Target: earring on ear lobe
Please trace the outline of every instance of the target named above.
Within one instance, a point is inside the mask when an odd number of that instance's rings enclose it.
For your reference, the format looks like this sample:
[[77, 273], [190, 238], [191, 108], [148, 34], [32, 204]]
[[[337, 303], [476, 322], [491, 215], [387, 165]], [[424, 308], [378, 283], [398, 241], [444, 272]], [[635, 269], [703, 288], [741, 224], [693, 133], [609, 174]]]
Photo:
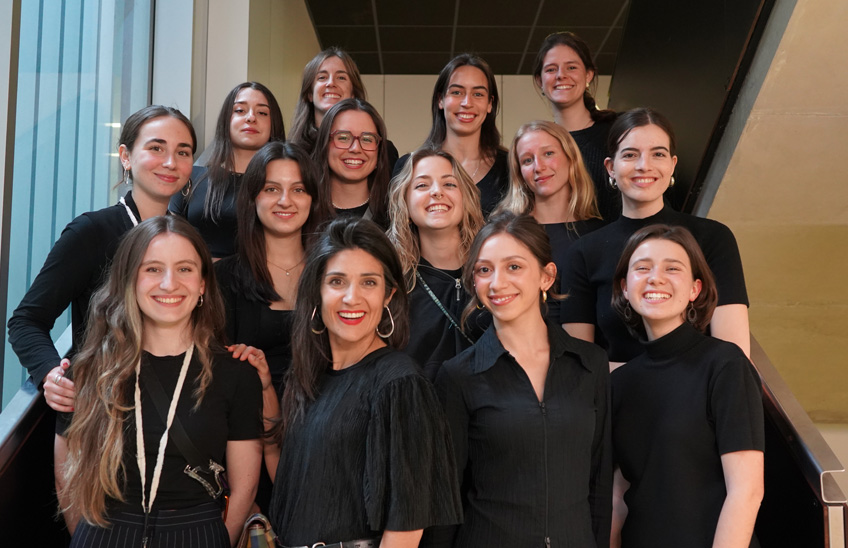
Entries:
[[624, 318], [627, 323], [631, 322], [633, 317], [633, 311], [629, 301], [628, 301], [625, 306], [623, 313]]
[[546, 290], [542, 290], [542, 301], [545, 302], [547, 301], [547, 292]]
[[[324, 325], [323, 329], [319, 330], [316, 330], [313, 326], [313, 325], [317, 311], [317, 306], [314, 306], [312, 314], [310, 320], [310, 330], [311, 330], [313, 334], [319, 335], [325, 332], [327, 328], [326, 329], [326, 325]], [[320, 317], [319, 315], [319, 319], [321, 319]]]
[[618, 186], [615, 179], [610, 175], [608, 178], [608, 182], [611, 188], [615, 190], [618, 190]]
[[123, 175], [122, 184], [127, 185], [131, 184], [130, 177], [130, 168], [123, 168], [124, 170]]
[[199, 297], [199, 300], [196, 306], [197, 308], [201, 308], [203, 306], [204, 302], [204, 297], [202, 293], [201, 293]]
[[379, 323], [376, 329], [378, 336], [385, 339], [390, 337], [393, 333], [395, 329], [395, 325], [391, 311], [386, 305], [384, 309], [388, 312], [391, 328], [389, 332], [384, 334], [380, 332], [379, 327]]
[[694, 325], [696, 323], [698, 314], [694, 306], [694, 301], [690, 301], [686, 314], [686, 318], [689, 323]]
[[673, 187], [676, 181], [674, 176], [671, 176], [670, 180], [669, 187]]

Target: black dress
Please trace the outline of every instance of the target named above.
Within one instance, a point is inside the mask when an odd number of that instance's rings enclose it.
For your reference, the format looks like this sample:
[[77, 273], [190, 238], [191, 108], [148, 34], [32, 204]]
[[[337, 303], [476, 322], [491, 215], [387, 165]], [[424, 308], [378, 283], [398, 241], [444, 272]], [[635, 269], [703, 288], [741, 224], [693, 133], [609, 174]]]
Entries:
[[320, 379], [317, 399], [309, 404], [303, 417], [290, 426], [284, 441], [271, 500], [271, 520], [283, 546], [299, 546], [372, 538], [381, 535], [384, 530], [407, 531], [461, 522], [462, 513], [448, 429], [432, 386], [421, 374], [408, 356], [388, 348], [381, 348], [369, 354], [359, 363], [339, 371], [328, 369]]
[[221, 260], [215, 263], [216, 277], [224, 300], [226, 315], [226, 333], [229, 344], [245, 344], [261, 349], [265, 354], [274, 387], [279, 397], [282, 395], [284, 377], [290, 366], [292, 357], [291, 348], [291, 332], [293, 317], [293, 310], [274, 310], [269, 307], [269, 303], [260, 301], [258, 297], [251, 297], [243, 280], [251, 274], [246, 264], [242, 262], [238, 254]]
[[716, 221], [677, 212], [666, 206], [658, 213], [644, 219], [633, 219], [621, 216], [618, 220], [579, 239], [568, 252], [562, 274], [562, 291], [568, 293], [568, 298], [561, 303], [560, 323], [583, 323], [595, 325], [595, 342], [608, 350], [610, 362], [626, 362], [643, 352], [642, 345], [630, 333], [611, 305], [612, 281], [617, 263], [629, 237], [639, 229], [654, 224], [665, 224], [685, 227], [691, 232], [701, 248], [708, 264], [714, 275], [718, 291], [718, 305], [739, 304], [748, 305], [748, 301], [742, 265], [737, 243], [730, 229]]
[[56, 320], [70, 304], [73, 335], [69, 357], [75, 355], [83, 341], [91, 296], [105, 281], [108, 267], [124, 234], [134, 226], [126, 208], [131, 211], [136, 220], [142, 219], [129, 191], [124, 198], [126, 206], [120, 203], [97, 211], [82, 214], [67, 225], [48, 255], [42, 268], [8, 322], [9, 340], [22, 365], [26, 367], [35, 382], [40, 382], [46, 374], [61, 362], [50, 334]]
[[218, 216], [215, 220], [205, 214], [204, 207], [210, 184], [207, 168], [203, 166], [195, 166], [192, 172], [192, 178], [193, 190], [187, 198], [180, 193], [175, 194], [171, 199], [169, 210], [187, 219], [191, 225], [195, 227], [201, 235], [209, 248], [212, 257], [219, 258], [230, 256], [236, 252], [237, 221], [236, 206], [236, 199], [242, 175], [238, 173], [230, 173]]
[[462, 332], [457, 329], [435, 302], [424, 286], [425, 284], [453, 319], [456, 324], [460, 324], [462, 313], [471, 298], [461, 284], [461, 270], [443, 270], [433, 266], [421, 257], [418, 267], [418, 272], [425, 283], [416, 278], [415, 286], [409, 295], [410, 323], [410, 339], [403, 352], [411, 357], [422, 367], [425, 377], [432, 381], [442, 363], [469, 347], [478, 339], [491, 323], [491, 316], [487, 310], [476, 310], [470, 315]]
[[646, 344], [646, 353], [618, 368], [612, 374], [612, 420], [615, 457], [623, 476], [632, 484], [624, 496], [628, 511], [622, 532], [624, 548], [667, 546], [711, 548], [722, 506], [726, 497], [726, 487], [720, 455], [743, 450], [764, 451], [762, 392], [759, 378], [745, 355], [736, 345], [706, 336], [685, 323], [667, 335]]
[[[577, 239], [605, 225], [604, 221], [600, 219], [589, 219], [570, 223], [552, 223], [543, 225], [549, 238], [552, 250], [553, 259], [557, 269], [557, 282], [561, 280], [563, 271], [567, 268], [566, 261], [567, 252]], [[560, 301], [553, 299], [548, 299], [546, 303], [547, 309], [546, 318], [556, 323], [560, 317]], [[562, 283], [557, 283], [553, 287], [554, 291], [560, 292]]]
[[543, 401], [539, 401], [526, 372], [502, 346], [493, 325], [475, 345], [444, 364], [437, 377], [436, 386], [451, 427], [458, 469], [463, 479], [464, 524], [458, 528], [453, 544], [441, 545], [468, 548], [500, 546], [514, 548], [564, 547], [583, 548], [609, 546], [612, 478], [609, 403], [609, 371], [606, 355], [595, 345], [570, 337], [560, 326], [549, 323], [550, 365], [545, 382]]
[[621, 214], [622, 206], [620, 192], [608, 185], [608, 173], [603, 163], [608, 154], [607, 145], [608, 135], [613, 121], [597, 121], [590, 127], [577, 131], [569, 132], [580, 150], [585, 166], [593, 181], [599, 210], [605, 222], [611, 222], [617, 219]]
[[[503, 149], [499, 149], [496, 154], [495, 160], [492, 166], [486, 174], [477, 184], [480, 194], [481, 211], [484, 217], [488, 217], [491, 212], [506, 195], [509, 189], [509, 177], [508, 152]], [[411, 154], [406, 154], [399, 159], [395, 165], [393, 176], [395, 176], [402, 170], [409, 158]]]

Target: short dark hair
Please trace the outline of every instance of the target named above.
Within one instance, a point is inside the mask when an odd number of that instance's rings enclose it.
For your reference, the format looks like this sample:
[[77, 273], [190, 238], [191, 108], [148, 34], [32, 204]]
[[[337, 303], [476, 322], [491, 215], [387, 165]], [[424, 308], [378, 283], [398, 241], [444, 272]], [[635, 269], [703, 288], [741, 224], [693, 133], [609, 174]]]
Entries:
[[628, 240], [616, 267], [613, 279], [611, 304], [634, 336], [645, 338], [646, 333], [641, 316], [631, 309], [629, 321], [625, 315], [625, 309], [629, 306], [629, 302], [624, 295], [622, 285], [626, 280], [632, 255], [640, 245], [646, 241], [656, 239], [670, 241], [682, 246], [690, 260], [693, 279], [701, 281], [701, 291], [693, 303], [696, 315], [692, 325], [700, 331], [704, 331], [710, 322], [718, 299], [718, 294], [713, 274], [698, 243], [692, 234], [685, 227], [654, 224], [643, 228], [634, 233]]
[[632, 109], [618, 115], [609, 132], [607, 143], [607, 157], [614, 158], [620, 144], [633, 129], [650, 125], [655, 125], [664, 131], [669, 136], [669, 151], [672, 156], [676, 155], [676, 137], [670, 121], [664, 116], [652, 108], [642, 107]]
[[265, 230], [256, 212], [256, 198], [265, 186], [267, 167], [274, 160], [292, 160], [298, 165], [305, 190], [312, 200], [308, 218], [301, 230], [304, 246], [309, 236], [316, 230], [319, 196], [317, 182], [317, 171], [308, 153], [301, 146], [288, 142], [274, 141], [266, 144], [255, 154], [249, 163], [242, 178], [236, 201], [238, 224], [236, 240], [239, 253], [238, 257], [239, 269], [242, 275], [238, 276], [234, 290], [245, 295], [248, 299], [268, 304], [281, 298], [274, 288], [272, 279], [267, 264]]

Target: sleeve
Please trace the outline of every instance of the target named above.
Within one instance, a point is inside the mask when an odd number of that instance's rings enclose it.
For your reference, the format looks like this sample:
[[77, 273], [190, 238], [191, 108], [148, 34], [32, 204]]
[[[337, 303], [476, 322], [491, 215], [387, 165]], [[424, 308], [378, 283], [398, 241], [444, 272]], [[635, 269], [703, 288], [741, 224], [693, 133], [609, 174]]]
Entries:
[[[96, 255], [100, 247], [95, 243], [102, 239], [89, 218], [83, 215], [71, 222], [62, 233], [48, 255], [42, 268], [8, 322], [9, 341], [21, 363], [29, 372], [35, 382], [39, 384], [50, 370], [59, 364], [60, 359], [50, 334], [56, 320], [74, 300], [92, 286], [101, 273], [96, 271], [101, 262]], [[72, 326], [76, 329], [82, 326]]]
[[376, 531], [388, 530], [407, 531], [462, 522], [462, 513], [449, 432], [432, 385], [420, 375], [407, 375], [387, 383], [379, 392], [373, 405], [368, 427], [366, 445], [365, 502], [369, 526]]
[[713, 235], [703, 249], [706, 259], [714, 275], [718, 293], [718, 306], [733, 304], [740, 304], [749, 305], [741, 258], [737, 242], [731, 230], [723, 224], [716, 223], [716, 227]]
[[571, 246], [567, 252], [564, 264], [564, 269], [561, 275], [561, 292], [567, 296], [560, 304], [560, 312], [559, 323], [581, 323], [596, 324], [596, 289], [591, 285], [584, 248], [585, 239], [581, 239]]
[[[231, 366], [234, 370], [234, 383], [235, 387], [231, 395], [230, 406], [228, 414], [228, 440], [248, 440], [261, 438], [263, 434], [262, 411], [263, 406], [261, 381], [252, 366], [235, 360]], [[227, 359], [231, 359], [228, 355]]]
[[764, 422], [761, 381], [749, 361], [743, 356], [730, 360], [718, 369], [711, 381], [710, 403], [711, 419], [714, 423], [719, 454], [721, 455], [735, 451], [750, 450], [764, 451]]
[[592, 517], [592, 524], [597, 546], [609, 546], [612, 516], [612, 486], [613, 480], [611, 424], [611, 395], [609, 365], [605, 353], [598, 348], [598, 353], [594, 360], [594, 368], [597, 372], [595, 382], [596, 422], [592, 450], [592, 461], [590, 482], [589, 499]]

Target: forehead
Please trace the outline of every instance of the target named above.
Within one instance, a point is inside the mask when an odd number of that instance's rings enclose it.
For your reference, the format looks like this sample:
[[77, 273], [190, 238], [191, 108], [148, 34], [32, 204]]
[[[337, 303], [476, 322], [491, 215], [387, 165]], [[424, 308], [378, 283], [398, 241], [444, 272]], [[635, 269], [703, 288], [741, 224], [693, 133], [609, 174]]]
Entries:
[[541, 147], [555, 147], [559, 149], [563, 149], [560, 143], [556, 138], [545, 131], [537, 130], [533, 130], [523, 135], [519, 140], [516, 146], [519, 155], [530, 152]]
[[333, 73], [341, 71], [343, 72], [347, 72], [347, 69], [344, 63], [339, 57], [335, 56], [330, 56], [323, 61], [318, 68], [318, 73], [323, 71]]
[[689, 267], [690, 261], [687, 252], [680, 244], [666, 239], [651, 239], [643, 242], [638, 246], [631, 257], [631, 261], [648, 260], [655, 262], [660, 262], [668, 260], [680, 261]]
[[357, 110], [345, 110], [337, 115], [333, 120], [332, 131], [345, 130], [358, 134], [364, 132], [377, 133], [376, 125], [369, 114], [363, 111]]
[[266, 180], [277, 182], [301, 181], [301, 174], [299, 166], [294, 160], [286, 159], [277, 159], [268, 163], [266, 169]]
[[263, 104], [267, 104], [268, 101], [265, 95], [260, 91], [249, 87], [245, 87], [239, 91], [235, 99], [234, 103]]
[[356, 276], [368, 273], [372, 274], [383, 272], [382, 264], [371, 254], [359, 248], [342, 250], [332, 256], [328, 261], [325, 270], [325, 274], [331, 272], [338, 273], [342, 273], [348, 276]]
[[670, 148], [670, 140], [668, 135], [663, 129], [658, 126], [653, 124], [643, 126], [637, 127], [629, 131], [619, 144], [619, 149], [624, 148], [650, 149], [658, 147]]
[[574, 49], [568, 46], [560, 44], [553, 47], [546, 53], [543, 62], [544, 64], [555, 63], [577, 63], [583, 67], [584, 64], [579, 55]]
[[533, 255], [529, 248], [510, 234], [504, 233], [499, 233], [487, 239], [481, 247], [477, 260], [495, 263], [499, 262], [509, 257], [520, 257], [532, 263]]
[[140, 128], [136, 142], [145, 142], [151, 139], [159, 139], [175, 143], [185, 143], [192, 144], [191, 133], [185, 124], [181, 121], [171, 116], [160, 116], [147, 121]]
[[146, 262], [152, 261], [173, 262], [185, 260], [191, 260], [199, 264], [200, 260], [199, 255], [191, 242], [183, 236], [169, 232], [156, 235], [149, 244], [142, 260]]
[[457, 85], [469, 88], [474, 87], [484, 87], [488, 88], [488, 82], [485, 73], [479, 68], [469, 65], [464, 65], [455, 69], [451, 75], [448, 85]]
[[440, 177], [448, 174], [452, 175], [453, 171], [451, 163], [447, 159], [437, 156], [432, 156], [421, 159], [417, 163], [413, 171], [413, 178], [423, 176]]

